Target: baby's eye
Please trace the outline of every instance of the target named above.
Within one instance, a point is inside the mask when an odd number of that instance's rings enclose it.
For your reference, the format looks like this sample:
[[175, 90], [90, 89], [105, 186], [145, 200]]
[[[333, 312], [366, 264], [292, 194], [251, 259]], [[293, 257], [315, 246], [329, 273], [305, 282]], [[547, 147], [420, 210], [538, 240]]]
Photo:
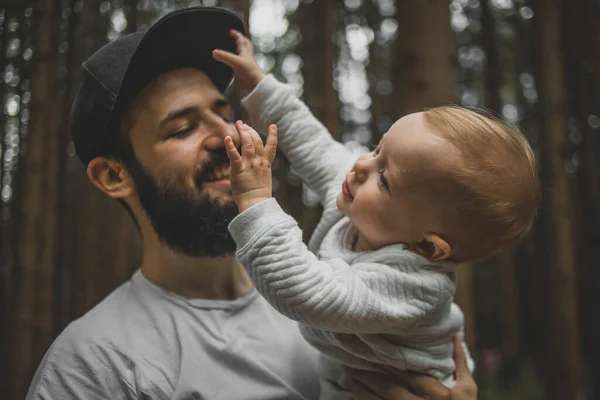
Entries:
[[390, 192], [389, 186], [386, 176], [385, 178], [384, 170], [381, 170], [379, 173], [379, 177], [378, 182], [379, 186], [386, 190], [388, 192]]
[[376, 146], [373, 151], [375, 155], [379, 154], [379, 153], [381, 149], [381, 144], [380, 144]]

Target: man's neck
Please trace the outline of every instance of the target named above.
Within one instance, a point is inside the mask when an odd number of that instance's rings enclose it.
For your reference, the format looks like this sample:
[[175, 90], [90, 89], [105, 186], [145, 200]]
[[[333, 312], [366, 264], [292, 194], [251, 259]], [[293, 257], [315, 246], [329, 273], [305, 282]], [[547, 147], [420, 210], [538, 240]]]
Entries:
[[238, 263], [233, 255], [221, 257], [190, 257], [173, 252], [162, 243], [144, 243], [144, 249], [141, 269], [145, 277], [155, 284], [170, 291], [187, 298], [195, 298], [231, 300], [245, 295], [252, 291], [253, 286], [245, 271]]

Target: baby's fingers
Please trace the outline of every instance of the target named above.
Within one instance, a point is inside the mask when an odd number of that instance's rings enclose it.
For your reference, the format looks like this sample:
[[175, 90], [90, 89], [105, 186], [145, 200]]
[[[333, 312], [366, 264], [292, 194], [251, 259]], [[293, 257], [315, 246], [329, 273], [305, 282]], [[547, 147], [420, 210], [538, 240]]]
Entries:
[[230, 161], [232, 172], [241, 172], [243, 169], [243, 162], [242, 158], [236, 148], [230, 135], [225, 138], [225, 147], [227, 155]]
[[243, 121], [237, 121], [235, 126], [238, 131], [240, 137], [242, 154], [243, 159], [250, 160], [254, 159], [255, 155], [255, 147], [254, 142], [250, 134], [242, 122]]
[[212, 54], [214, 59], [230, 67], [235, 71], [237, 71], [239, 67], [243, 66], [243, 61], [242, 57], [226, 51], [218, 49], [214, 49]]
[[259, 134], [251, 127], [245, 124], [243, 124], [244, 127], [251, 137], [252, 139], [253, 145], [254, 143], [255, 154], [260, 157], [264, 157], [264, 148], [262, 140]]
[[248, 54], [253, 56], [254, 52], [252, 43], [249, 38], [248, 38], [238, 31], [231, 28], [230, 33], [231, 37], [236, 40], [237, 50], [240, 55], [246, 55]]
[[268, 134], [265, 147], [265, 157], [270, 161], [268, 162], [273, 163], [276, 155], [277, 147], [277, 133], [278, 135], [277, 125], [271, 124], [268, 130]]

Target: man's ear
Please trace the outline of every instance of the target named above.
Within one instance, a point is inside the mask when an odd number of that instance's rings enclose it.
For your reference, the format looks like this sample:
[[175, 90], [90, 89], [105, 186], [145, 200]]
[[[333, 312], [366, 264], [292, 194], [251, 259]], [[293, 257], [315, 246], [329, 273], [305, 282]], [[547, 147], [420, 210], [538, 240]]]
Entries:
[[117, 199], [129, 197], [134, 193], [135, 189], [129, 173], [122, 162], [102, 157], [98, 157], [89, 162], [87, 169], [87, 175], [90, 181], [98, 188], [111, 197]]
[[423, 235], [423, 239], [412, 246], [411, 250], [433, 262], [439, 262], [448, 259], [451, 255], [451, 247], [448, 242], [436, 234], [432, 233], [427, 233]]

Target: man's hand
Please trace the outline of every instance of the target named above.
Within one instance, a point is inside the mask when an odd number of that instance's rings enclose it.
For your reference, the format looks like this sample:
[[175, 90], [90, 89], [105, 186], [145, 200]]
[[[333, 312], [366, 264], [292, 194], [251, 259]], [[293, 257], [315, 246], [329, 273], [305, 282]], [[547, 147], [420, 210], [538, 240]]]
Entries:
[[249, 39], [239, 32], [235, 30], [230, 30], [230, 36], [236, 40], [238, 55], [223, 50], [217, 49], [213, 51], [213, 57], [217, 60], [227, 65], [233, 69], [238, 83], [241, 90], [245, 92], [251, 92], [265, 76], [265, 74], [256, 62], [254, 55], [253, 45]]
[[276, 155], [277, 141], [277, 128], [274, 124], [269, 126], [267, 140], [264, 148], [261, 138], [255, 130], [238, 120], [235, 125], [241, 139], [241, 156], [236, 148], [230, 135], [225, 138], [225, 148], [231, 164], [231, 181], [232, 193], [240, 213], [259, 202], [272, 197], [272, 185], [271, 166]]
[[373, 400], [377, 399], [398, 400], [417, 400], [421, 399], [442, 400], [477, 400], [477, 386], [468, 368], [466, 358], [461, 343], [461, 338], [457, 336], [454, 340], [454, 359], [456, 366], [455, 376], [456, 380], [455, 386], [451, 388], [445, 387], [434, 378], [429, 376], [409, 371], [400, 371], [393, 369], [389, 370], [390, 376], [378, 373], [348, 369], [346, 371], [351, 377], [351, 389], [356, 398], [360, 400]]

